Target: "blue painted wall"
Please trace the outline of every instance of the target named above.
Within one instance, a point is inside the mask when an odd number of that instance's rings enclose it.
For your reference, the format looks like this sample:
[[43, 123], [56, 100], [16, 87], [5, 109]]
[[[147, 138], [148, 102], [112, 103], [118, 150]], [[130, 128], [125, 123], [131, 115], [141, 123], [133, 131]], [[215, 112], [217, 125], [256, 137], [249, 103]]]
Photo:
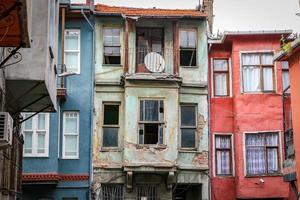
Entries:
[[[57, 113], [51, 113], [50, 118], [49, 147], [49, 157], [45, 158], [23, 158], [23, 172], [28, 173], [47, 173], [45, 172], [64, 174], [89, 174], [91, 177], [91, 150], [92, 146], [91, 141], [92, 128], [93, 94], [93, 48], [93, 31], [84, 18], [67, 20], [65, 29], [80, 29], [80, 74], [66, 77], [67, 94], [66, 101], [60, 104]], [[61, 200], [64, 197], [76, 197], [81, 200], [88, 199], [89, 191], [90, 181], [74, 181], [70, 182], [60, 182], [56, 185], [48, 186], [43, 185], [27, 186], [23, 187], [23, 199], [33, 200], [38, 198], [45, 197]], [[79, 159], [62, 159], [62, 145], [63, 137], [62, 133], [63, 123], [63, 111], [79, 111]], [[58, 145], [58, 127], [59, 113], [60, 115], [60, 141]], [[59, 35], [59, 46], [58, 54], [61, 55], [61, 35]], [[60, 56], [58, 63], [62, 62]]]

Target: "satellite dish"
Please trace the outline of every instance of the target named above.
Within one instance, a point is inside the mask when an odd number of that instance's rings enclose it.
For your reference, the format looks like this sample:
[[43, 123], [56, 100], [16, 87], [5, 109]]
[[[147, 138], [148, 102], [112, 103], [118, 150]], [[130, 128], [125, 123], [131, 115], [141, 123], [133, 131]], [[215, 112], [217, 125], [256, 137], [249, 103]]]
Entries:
[[163, 72], [165, 68], [165, 63], [164, 59], [159, 53], [155, 52], [151, 52], [147, 54], [144, 59], [144, 63], [147, 69], [151, 72]]

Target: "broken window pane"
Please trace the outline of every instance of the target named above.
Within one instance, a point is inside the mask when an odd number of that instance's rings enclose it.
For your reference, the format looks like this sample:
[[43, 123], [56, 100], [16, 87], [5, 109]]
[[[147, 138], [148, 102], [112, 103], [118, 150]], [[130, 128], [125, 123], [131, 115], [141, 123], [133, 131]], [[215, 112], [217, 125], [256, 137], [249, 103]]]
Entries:
[[180, 65], [183, 66], [196, 66], [196, 49], [182, 49], [184, 48], [180, 49]]
[[118, 147], [118, 128], [103, 128], [103, 147]]
[[[163, 101], [161, 100], [141, 100], [140, 103], [140, 114], [139, 135], [139, 144], [162, 144], [163, 142], [163, 122], [164, 116], [163, 114], [164, 110]], [[152, 122], [154, 123], [149, 123]]]
[[182, 105], [181, 108], [181, 125], [184, 126], [195, 126], [196, 123], [195, 106], [189, 105]]
[[104, 28], [103, 34], [104, 40], [104, 64], [120, 64], [121, 62], [121, 52], [120, 33], [120, 29], [118, 28]]
[[158, 142], [158, 129], [159, 125], [157, 124], [145, 124], [144, 127], [144, 144], [157, 144]]
[[192, 29], [188, 30], [181, 30], [180, 33], [180, 65], [183, 66], [196, 66], [196, 58], [197, 54], [196, 47], [196, 29]]
[[181, 147], [184, 148], [194, 148], [195, 146], [195, 129], [181, 129]]
[[173, 192], [174, 200], [201, 200], [202, 198], [202, 185], [200, 184], [175, 184], [173, 188]]
[[119, 124], [119, 105], [104, 105], [104, 125], [115, 125]]

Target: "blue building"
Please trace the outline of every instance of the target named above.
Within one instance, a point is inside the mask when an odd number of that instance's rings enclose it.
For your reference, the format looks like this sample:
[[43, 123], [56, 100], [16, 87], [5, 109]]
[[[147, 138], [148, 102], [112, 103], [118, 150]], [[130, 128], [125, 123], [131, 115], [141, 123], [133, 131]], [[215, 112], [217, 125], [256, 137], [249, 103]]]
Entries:
[[[56, 113], [38, 113], [33, 117], [27, 120], [23, 123], [22, 128], [24, 138], [23, 161], [23, 173], [22, 198], [25, 200], [82, 200], [90, 198], [91, 173], [92, 146], [91, 141], [93, 105], [93, 76], [94, 44], [93, 46], [94, 31], [92, 19], [92, 6], [88, 4], [69, 5], [68, 1], [60, 1], [60, 14], [57, 20], [59, 20], [58, 47], [58, 59], [57, 72], [58, 76], [57, 91], [57, 96], [58, 100]], [[28, 117], [34, 113], [24, 113], [23, 117]]]

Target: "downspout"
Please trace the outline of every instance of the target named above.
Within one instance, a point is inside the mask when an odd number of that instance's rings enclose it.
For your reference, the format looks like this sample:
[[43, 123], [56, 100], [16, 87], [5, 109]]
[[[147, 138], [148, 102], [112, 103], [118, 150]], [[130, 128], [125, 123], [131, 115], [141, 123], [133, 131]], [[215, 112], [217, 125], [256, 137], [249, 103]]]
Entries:
[[[90, 101], [91, 106], [90, 107], [90, 125], [91, 129], [90, 138], [89, 144], [90, 142], [89, 159], [90, 157], [89, 166], [90, 171], [89, 174], [89, 185], [92, 185], [93, 179], [93, 162], [92, 164], [93, 158], [92, 159], [93, 152], [93, 142], [94, 124], [93, 118], [94, 112], [94, 91], [95, 73], [95, 28], [85, 14], [83, 10], [84, 9], [81, 9], [81, 13], [84, 18], [89, 25], [91, 29], [92, 33], [92, 57], [91, 76], [91, 85], [92, 91]], [[91, 199], [91, 188], [89, 188], [88, 197], [88, 199]]]

